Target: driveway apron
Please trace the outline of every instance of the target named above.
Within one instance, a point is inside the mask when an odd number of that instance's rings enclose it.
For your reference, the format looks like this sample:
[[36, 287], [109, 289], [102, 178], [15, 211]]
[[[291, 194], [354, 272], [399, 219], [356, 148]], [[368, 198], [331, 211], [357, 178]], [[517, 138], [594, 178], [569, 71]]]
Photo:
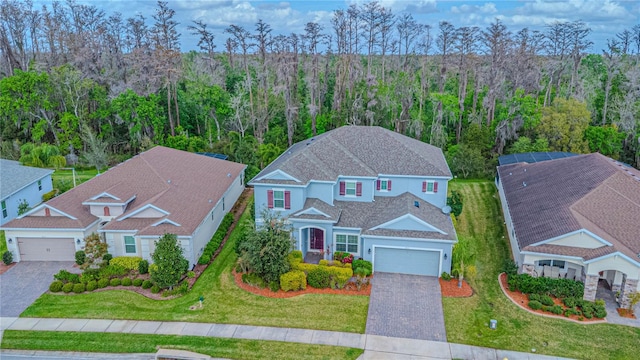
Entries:
[[366, 334], [436, 341], [447, 341], [444, 320], [440, 285], [436, 277], [423, 276], [376, 272], [373, 278], [366, 328]]
[[0, 316], [5, 317], [17, 317], [42, 294], [47, 291], [50, 284], [53, 280], [53, 275], [57, 273], [60, 269], [65, 269], [72, 272], [78, 272], [77, 269], [73, 269], [73, 262], [32, 262], [27, 261], [17, 263], [10, 269], [0, 276]]

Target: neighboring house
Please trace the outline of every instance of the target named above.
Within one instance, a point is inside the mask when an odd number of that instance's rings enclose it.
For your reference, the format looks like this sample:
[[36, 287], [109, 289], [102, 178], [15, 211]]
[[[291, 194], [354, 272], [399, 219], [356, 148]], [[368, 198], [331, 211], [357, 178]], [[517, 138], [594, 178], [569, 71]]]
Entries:
[[194, 265], [225, 215], [232, 207], [244, 189], [244, 165], [173, 149], [157, 146], [126, 161], [98, 176], [39, 206], [4, 226], [9, 250], [13, 251], [15, 261], [59, 260], [72, 261], [76, 251], [84, 248], [84, 238], [97, 231], [108, 245], [108, 251], [114, 256], [139, 256], [149, 261], [155, 247], [155, 241], [165, 233], [176, 234], [190, 265]]
[[1, 205], [0, 220], [0, 226], [4, 225], [18, 216], [18, 209], [21, 202], [26, 201], [30, 208], [34, 207], [42, 202], [42, 196], [53, 189], [51, 176], [53, 170], [24, 166], [15, 161], [0, 159], [0, 201]]
[[629, 293], [639, 290], [638, 280], [640, 276], [640, 171], [632, 168], [599, 154], [596, 153], [534, 163], [517, 163], [499, 166], [497, 183], [513, 254], [520, 271], [536, 276], [554, 276], [575, 278], [585, 283], [585, 299], [594, 300], [599, 281], [615, 292], [620, 291], [622, 307], [627, 304]]
[[452, 176], [441, 150], [433, 146], [380, 127], [345, 126], [293, 145], [255, 177], [249, 184], [254, 186], [257, 227], [263, 223], [262, 211], [267, 210], [286, 218], [292, 226], [295, 245], [304, 255], [315, 254], [328, 259], [337, 251], [344, 251], [373, 262], [374, 271], [379, 271], [438, 276], [443, 272], [450, 272], [452, 247], [457, 239], [450, 216], [446, 208], [447, 185]]

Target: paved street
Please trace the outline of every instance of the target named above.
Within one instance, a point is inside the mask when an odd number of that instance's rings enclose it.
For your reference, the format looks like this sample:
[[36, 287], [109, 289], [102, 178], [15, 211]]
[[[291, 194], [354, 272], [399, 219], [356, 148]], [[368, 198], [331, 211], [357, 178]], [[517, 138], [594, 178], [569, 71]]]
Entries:
[[18, 316], [43, 293], [48, 290], [50, 283], [54, 280], [52, 276], [62, 269], [66, 269], [73, 272], [78, 272], [73, 267], [74, 262], [46, 262], [24, 261], [16, 264], [10, 269], [0, 276], [0, 317], [13, 317]]
[[436, 341], [446, 341], [446, 336], [440, 286], [437, 278], [435, 277], [376, 272], [373, 281], [366, 327], [366, 334]]

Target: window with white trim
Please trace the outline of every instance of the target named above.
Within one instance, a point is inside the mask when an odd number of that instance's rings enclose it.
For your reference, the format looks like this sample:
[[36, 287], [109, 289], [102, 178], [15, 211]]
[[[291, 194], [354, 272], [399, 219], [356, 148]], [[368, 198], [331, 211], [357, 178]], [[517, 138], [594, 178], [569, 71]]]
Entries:
[[379, 180], [380, 182], [379, 190], [382, 191], [390, 191], [390, 187], [391, 189], [390, 183], [391, 181], [387, 179], [383, 179], [385, 180]]
[[285, 207], [285, 199], [284, 190], [274, 190], [273, 193], [273, 207], [276, 208], [284, 209]]
[[42, 189], [42, 181], [40, 180], [39, 179], [37, 183], [38, 185], [38, 190], [41, 191]]
[[136, 249], [136, 245], [135, 238], [132, 236], [124, 236], [125, 253], [128, 254], [135, 254], [137, 253]]
[[538, 261], [538, 263], [539, 266], [554, 266], [563, 269], [565, 268], [566, 263], [565, 261], [557, 260], [542, 260]]
[[336, 251], [347, 252], [355, 254], [359, 253], [359, 243], [357, 235], [336, 234]]
[[2, 217], [5, 218], [8, 216], [8, 213], [6, 205], [6, 201], [2, 201], [1, 204], [2, 213]]
[[348, 196], [356, 196], [356, 185], [357, 187], [355, 180], [354, 182], [350, 181], [346, 181], [345, 184], [345, 195]]
[[434, 182], [427, 182], [426, 192], [433, 192], [434, 188]]

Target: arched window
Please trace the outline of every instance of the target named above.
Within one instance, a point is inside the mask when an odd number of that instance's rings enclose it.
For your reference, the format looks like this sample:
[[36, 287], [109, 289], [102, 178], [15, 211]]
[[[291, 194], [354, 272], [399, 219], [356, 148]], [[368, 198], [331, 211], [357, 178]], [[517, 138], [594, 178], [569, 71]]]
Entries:
[[108, 206], [105, 206], [104, 209], [104, 216], [110, 216], [110, 210]]

